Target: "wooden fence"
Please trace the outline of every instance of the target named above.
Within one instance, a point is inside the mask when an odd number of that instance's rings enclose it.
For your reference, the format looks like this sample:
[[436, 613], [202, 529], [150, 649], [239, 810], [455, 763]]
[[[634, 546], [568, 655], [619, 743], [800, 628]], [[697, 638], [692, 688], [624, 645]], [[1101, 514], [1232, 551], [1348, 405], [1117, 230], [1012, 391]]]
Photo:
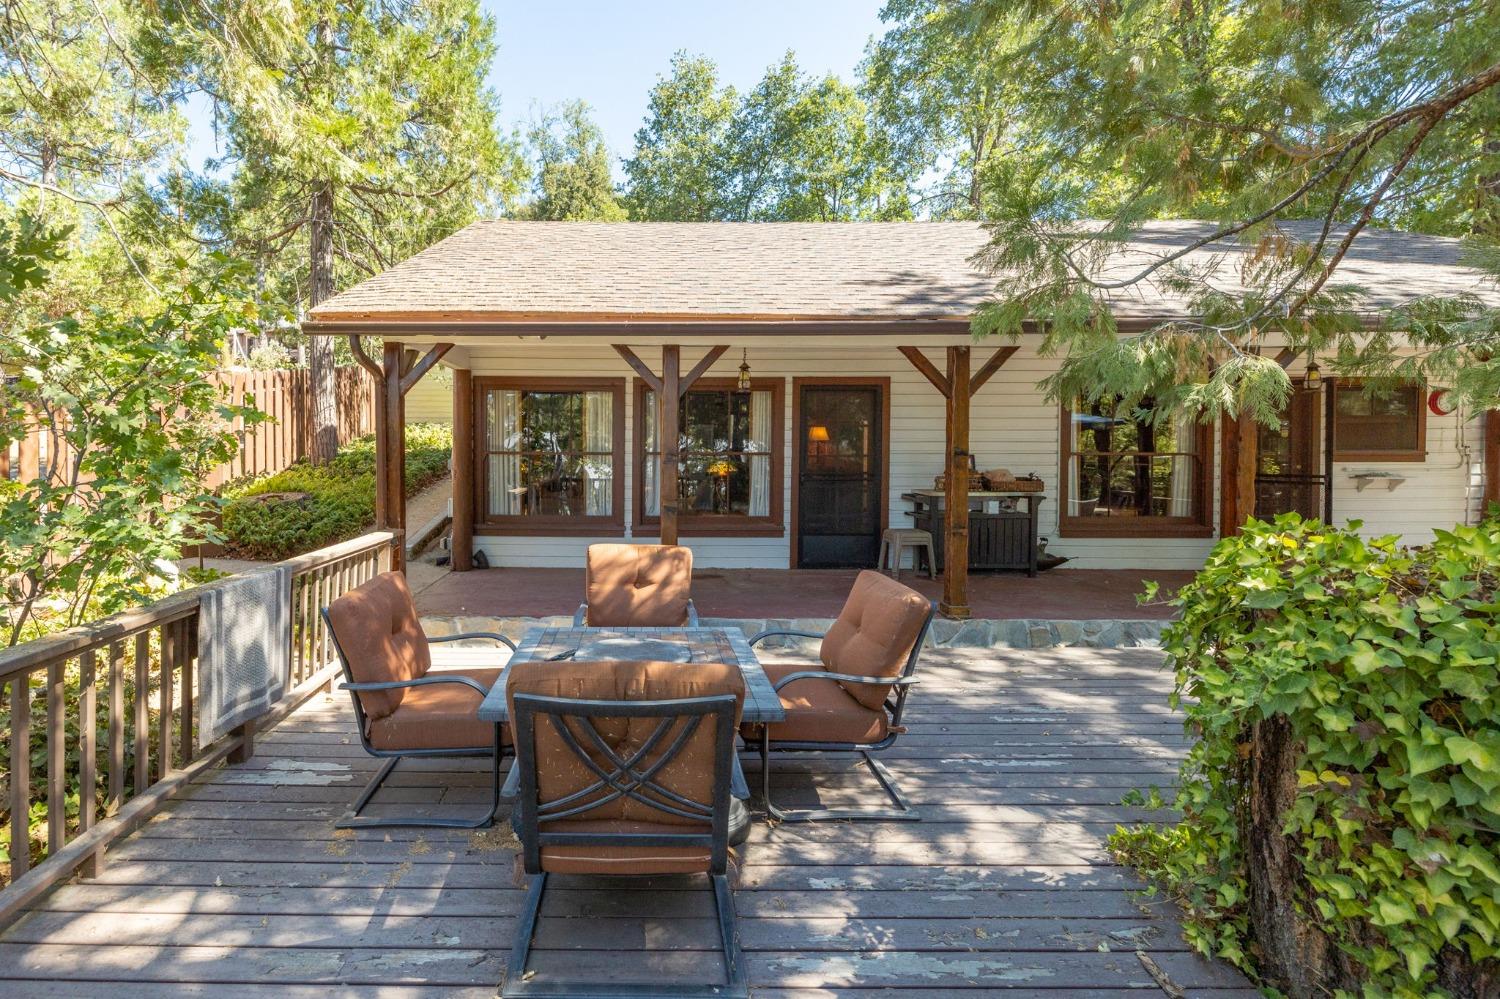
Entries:
[[[198, 622], [203, 594], [227, 579], [183, 591], [147, 606], [0, 651], [0, 703], [8, 707], [8, 725], [0, 725], [0, 827], [9, 827], [8, 876], [0, 876], [0, 925], [52, 885], [81, 866], [91, 875], [101, 869], [107, 844], [141, 825], [156, 809], [210, 767], [251, 756], [254, 730], [274, 723], [332, 681], [338, 669], [321, 610], [335, 598], [389, 567], [398, 534], [377, 532], [283, 562], [292, 570], [290, 691], [270, 712], [206, 746], [197, 746]], [[32, 828], [45, 815], [45, 837], [33, 843]], [[39, 724], [46, 735], [38, 741], [32, 733]], [[41, 774], [32, 774], [36, 759], [42, 759]], [[37, 741], [46, 749], [41, 755], [32, 752]]]
[[[311, 443], [309, 372], [305, 369], [282, 369], [269, 371], [227, 370], [216, 376], [218, 381], [229, 389], [230, 402], [237, 405], [251, 403], [271, 419], [248, 428], [238, 419], [234, 429], [240, 441], [237, 457], [212, 471], [206, 481], [210, 489], [238, 477], [278, 472], [309, 453]], [[357, 365], [337, 367], [335, 375], [339, 444], [375, 432], [374, 385]], [[55, 461], [58, 444], [42, 426], [32, 428], [9, 448], [0, 448], [0, 477], [30, 482]]]

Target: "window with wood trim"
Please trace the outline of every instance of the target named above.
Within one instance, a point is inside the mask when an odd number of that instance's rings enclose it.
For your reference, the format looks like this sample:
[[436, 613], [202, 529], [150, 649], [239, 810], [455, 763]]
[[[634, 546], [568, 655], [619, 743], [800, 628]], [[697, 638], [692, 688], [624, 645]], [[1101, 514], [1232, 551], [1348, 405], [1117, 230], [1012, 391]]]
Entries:
[[1424, 461], [1426, 456], [1426, 419], [1425, 386], [1420, 383], [1407, 383], [1395, 386], [1367, 387], [1360, 382], [1340, 380], [1335, 383], [1334, 434], [1335, 459], [1341, 460], [1394, 461]]
[[[682, 399], [679, 408], [679, 470], [678, 497], [680, 530], [692, 534], [739, 534], [778, 533], [782, 530], [783, 406], [783, 379], [754, 379], [750, 392], [740, 392], [732, 379], [700, 379]], [[636, 527], [649, 532], [659, 526], [660, 498], [658, 483], [660, 453], [655, 393], [638, 381], [636, 438]]]
[[531, 531], [572, 533], [615, 532], [623, 528], [624, 381], [619, 379], [476, 379], [478, 520], [482, 525]]
[[1062, 450], [1059, 533], [1071, 537], [1107, 536], [1140, 537], [1171, 536], [1203, 537], [1211, 534], [1212, 443], [1210, 428], [1187, 416], [1156, 420], [1150, 409], [1103, 404], [1083, 404], [1062, 412]]

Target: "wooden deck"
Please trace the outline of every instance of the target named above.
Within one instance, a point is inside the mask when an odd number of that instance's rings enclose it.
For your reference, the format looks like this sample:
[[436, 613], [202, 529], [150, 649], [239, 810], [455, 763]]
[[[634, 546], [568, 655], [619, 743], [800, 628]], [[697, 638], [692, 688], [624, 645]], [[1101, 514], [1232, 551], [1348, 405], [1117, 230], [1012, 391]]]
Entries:
[[[1115, 824], [1148, 816], [1118, 803], [1128, 788], [1168, 783], [1185, 738], [1163, 700], [1170, 683], [1153, 652], [1064, 650], [1048, 653], [945, 652], [927, 658], [907, 713], [912, 731], [884, 756], [926, 817], [923, 823], [756, 826], [742, 854], [734, 900], [755, 996], [872, 996], [878, 991], [911, 999], [959, 994], [1240, 997], [1257, 995], [1236, 971], [1188, 952], [1168, 904], [1136, 894], [1138, 883], [1101, 845]], [[352, 735], [352, 712], [343, 694], [315, 700], [261, 739], [252, 762], [219, 771], [113, 851], [101, 877], [60, 886], [0, 936], [0, 996], [156, 997], [491, 996], [503, 977], [521, 892], [514, 879], [515, 843], [506, 824], [480, 834], [408, 829], [335, 833], [331, 823], [375, 766]], [[710, 897], [700, 881], [671, 879], [646, 887], [554, 878], [532, 959], [538, 974], [653, 981], [718, 974]], [[400, 770], [377, 801], [478, 807], [485, 792], [478, 764], [463, 762]], [[780, 769], [788, 804], [878, 802], [878, 787], [848, 761], [802, 759]]]

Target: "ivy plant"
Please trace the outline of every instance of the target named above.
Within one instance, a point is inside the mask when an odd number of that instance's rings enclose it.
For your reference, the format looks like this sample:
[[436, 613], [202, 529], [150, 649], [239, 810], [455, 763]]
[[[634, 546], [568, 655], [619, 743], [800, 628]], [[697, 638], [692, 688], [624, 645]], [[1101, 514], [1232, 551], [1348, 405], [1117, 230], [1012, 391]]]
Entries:
[[[1163, 646], [1177, 675], [1174, 696], [1196, 741], [1181, 768], [1175, 798], [1176, 824], [1119, 830], [1111, 846], [1184, 906], [1188, 939], [1202, 951], [1226, 958], [1273, 986], [1304, 994], [1288, 978], [1314, 983], [1307, 993], [1413, 996], [1484, 993], [1497, 976], [1500, 941], [1500, 676], [1500, 519], [1438, 532], [1431, 544], [1407, 549], [1395, 537], [1363, 538], [1357, 521], [1338, 529], [1287, 514], [1270, 523], [1251, 521], [1240, 535], [1219, 542], [1200, 575], [1173, 598], [1181, 616], [1164, 632]], [[1286, 962], [1308, 957], [1272, 952], [1266, 920], [1293, 920], [1287, 939], [1324, 941], [1325, 966], [1297, 969]], [[1284, 848], [1291, 874], [1280, 885], [1256, 864], [1268, 845]], [[1282, 773], [1273, 773], [1263, 737], [1273, 728], [1285, 735]], [[1259, 789], [1279, 783], [1285, 803], [1268, 826]]]

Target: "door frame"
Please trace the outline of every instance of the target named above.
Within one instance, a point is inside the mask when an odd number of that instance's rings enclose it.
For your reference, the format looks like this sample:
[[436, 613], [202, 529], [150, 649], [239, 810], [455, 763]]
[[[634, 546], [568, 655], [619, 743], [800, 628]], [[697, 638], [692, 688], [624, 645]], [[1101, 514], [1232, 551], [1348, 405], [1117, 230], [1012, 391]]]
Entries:
[[788, 465], [791, 477], [791, 494], [788, 524], [789, 536], [789, 568], [797, 569], [800, 561], [800, 482], [805, 451], [801, 433], [802, 388], [807, 387], [870, 387], [879, 389], [881, 401], [881, 479], [879, 524], [882, 531], [889, 526], [891, 423], [891, 380], [889, 376], [848, 376], [844, 377], [793, 377], [792, 382], [792, 411], [790, 425], [792, 444]]

